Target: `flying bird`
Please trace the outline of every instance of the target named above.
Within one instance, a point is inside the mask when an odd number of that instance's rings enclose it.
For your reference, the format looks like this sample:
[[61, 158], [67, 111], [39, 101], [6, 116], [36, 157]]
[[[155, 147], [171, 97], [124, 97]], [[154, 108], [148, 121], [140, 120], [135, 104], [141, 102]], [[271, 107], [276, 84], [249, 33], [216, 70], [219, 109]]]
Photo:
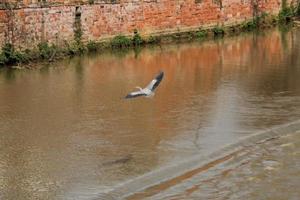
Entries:
[[164, 75], [164, 72], [162, 71], [160, 71], [158, 75], [149, 83], [147, 87], [143, 88], [137, 86], [136, 88], [140, 90], [136, 91], [135, 91], [128, 94], [125, 98], [133, 98], [141, 96], [149, 97], [154, 96], [154, 91], [158, 86], [162, 80]]

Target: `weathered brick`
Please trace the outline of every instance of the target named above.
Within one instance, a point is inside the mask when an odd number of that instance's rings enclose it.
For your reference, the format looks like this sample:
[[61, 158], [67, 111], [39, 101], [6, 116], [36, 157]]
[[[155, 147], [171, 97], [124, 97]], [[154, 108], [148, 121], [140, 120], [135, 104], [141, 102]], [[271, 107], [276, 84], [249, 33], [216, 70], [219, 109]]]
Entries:
[[[142, 1], [136, 0], [119, 0], [117, 4], [106, 3], [99, 3], [101, 0], [96, 0], [99, 4], [89, 5], [87, 0], [80, 1], [87, 4], [79, 5], [79, 1], [73, 0], [66, 1], [60, 0], [48, 0], [49, 7], [41, 7], [41, 4], [36, 0], [23, 0], [19, 1], [21, 8], [12, 11], [6, 10], [0, 10], [0, 45], [1, 47], [8, 38], [18, 46], [28, 48], [33, 47], [43, 40], [53, 43], [61, 44], [63, 40], [72, 41], [74, 38], [74, 28], [76, 7], [79, 7], [81, 14], [81, 25], [84, 40], [99, 40], [104, 37], [115, 35], [120, 33], [127, 34], [132, 34], [133, 30], [137, 29], [143, 34], [150, 34], [166, 30], [170, 31], [184, 28], [215, 24], [220, 24], [243, 19], [248, 19], [252, 17], [252, 6], [249, 0], [222, 0], [222, 9], [211, 0], [204, 0], [200, 3], [195, 3], [195, 0], [159, 0], [161, 1], [147, 0]], [[261, 12], [278, 13], [281, 5], [278, 0], [258, 0], [258, 4]]]

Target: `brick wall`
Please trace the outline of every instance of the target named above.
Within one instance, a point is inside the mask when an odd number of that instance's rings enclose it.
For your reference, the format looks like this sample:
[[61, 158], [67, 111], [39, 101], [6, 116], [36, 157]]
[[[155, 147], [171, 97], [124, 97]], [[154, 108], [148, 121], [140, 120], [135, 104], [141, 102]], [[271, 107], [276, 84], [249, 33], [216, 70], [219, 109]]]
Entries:
[[237, 23], [246, 19], [250, 19], [253, 15], [253, 2], [257, 4], [260, 12], [264, 12], [277, 14], [280, 9], [281, 4], [281, 0], [100, 0], [91, 1], [85, 0], [71, 0], [67, 1], [57, 0], [46, 1], [40, 0], [30, 0], [16, 1], [15, 7], [7, 8], [4, 3], [5, 0], [0, 0], [0, 34], [0, 47], [6, 42], [13, 42], [17, 48], [31, 48], [41, 41], [47, 41], [51, 43], [61, 44], [65, 41], [72, 41], [74, 36], [74, 25], [76, 12], [81, 14], [76, 16], [80, 18], [84, 41], [91, 40], [100, 40], [120, 33], [125, 34], [133, 33], [133, 29], [138, 29], [141, 34], [153, 34], [166, 33], [189, 29], [195, 29], [201, 26], [212, 26], [233, 23]]

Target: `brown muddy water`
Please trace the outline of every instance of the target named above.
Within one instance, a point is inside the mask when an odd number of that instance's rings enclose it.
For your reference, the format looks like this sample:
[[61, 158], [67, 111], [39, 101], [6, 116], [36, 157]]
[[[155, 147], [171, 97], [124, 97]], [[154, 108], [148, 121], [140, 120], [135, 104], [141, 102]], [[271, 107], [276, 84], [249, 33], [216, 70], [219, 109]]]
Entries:
[[[290, 31], [273, 30], [258, 34], [247, 34], [222, 40], [190, 43], [149, 48], [124, 53], [95, 55], [74, 58], [46, 66], [38, 70], [0, 70], [0, 199], [90, 199], [120, 183], [167, 165], [177, 163], [190, 156], [207, 154], [239, 138], [273, 126], [300, 119], [300, 30], [295, 29]], [[145, 86], [159, 70], [164, 70], [166, 76], [158, 88], [154, 98], [143, 98], [126, 100], [122, 98], [136, 86]]]

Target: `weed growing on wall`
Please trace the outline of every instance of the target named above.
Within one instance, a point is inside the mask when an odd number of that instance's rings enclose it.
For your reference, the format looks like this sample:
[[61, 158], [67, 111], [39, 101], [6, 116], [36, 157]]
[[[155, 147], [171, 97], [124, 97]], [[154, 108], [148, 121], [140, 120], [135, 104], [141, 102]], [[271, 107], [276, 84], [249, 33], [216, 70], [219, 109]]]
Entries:
[[[225, 35], [225, 30], [233, 32], [238, 33], [241, 31], [248, 31], [263, 27], [268, 27], [277, 23], [277, 18], [266, 13], [256, 12], [257, 14], [253, 18], [253, 20], [247, 21], [240, 25], [236, 25], [225, 29], [221, 26], [215, 26], [214, 28], [207, 30], [199, 29], [194, 31], [180, 32], [175, 32], [177, 33], [167, 35], [149, 36], [145, 39], [141, 36], [137, 30], [134, 30], [134, 34], [132, 36], [118, 35], [114, 37], [111, 41], [103, 41], [99, 42], [90, 40], [86, 43], [82, 43], [81, 16], [81, 9], [76, 7], [76, 13], [74, 25], [74, 38], [72, 42], [65, 41], [65, 46], [58, 47], [52, 44], [45, 42], [41, 42], [34, 48], [30, 50], [23, 50], [15, 49], [12, 43], [6, 43], [0, 51], [0, 66], [12, 66], [19, 63], [25, 63], [29, 61], [38, 60], [51, 61], [54, 59], [67, 56], [71, 56], [87, 52], [92, 52], [112, 48], [113, 50], [118, 49], [122, 49], [122, 51], [114, 51], [117, 52], [126, 52], [128, 49], [133, 47], [136, 53], [140, 51], [139, 46], [146, 44], [150, 44], [165, 43], [177, 41], [185, 41], [193, 39], [201, 39], [212, 36], [217, 37], [221, 37]], [[282, 9], [278, 17], [285, 19], [293, 14], [295, 14], [298, 8], [295, 8], [293, 13], [290, 8]]]
[[285, 7], [287, 8], [283, 8], [282, 11], [281, 9], [278, 16], [280, 24], [281, 23], [286, 23], [290, 21], [291, 21], [291, 19], [294, 15], [293, 11], [291, 7]]
[[200, 30], [196, 32], [196, 38], [198, 39], [202, 39], [208, 36], [208, 34], [206, 30], [201, 30], [200, 28]]
[[293, 6], [289, 6], [288, 7], [287, 2], [286, 0], [282, 0], [282, 7], [278, 15], [279, 22], [282, 23], [286, 23], [290, 22], [292, 17], [294, 16], [295, 12], [294, 13], [295, 9], [294, 10]]
[[2, 51], [0, 54], [0, 67], [4, 66], [7, 62], [7, 58], [6, 57], [3, 53]]
[[159, 37], [154, 36], [150, 35], [146, 40], [145, 42], [149, 44], [155, 44], [160, 42]]
[[111, 43], [111, 47], [114, 48], [127, 48], [131, 46], [132, 44], [132, 40], [129, 38], [123, 35], [117, 35], [119, 36], [115, 36], [112, 40]]
[[251, 20], [252, 21], [244, 22], [243, 23], [241, 29], [242, 27], [242, 30], [246, 31], [250, 31], [256, 28], [256, 24]]
[[137, 30], [135, 29], [134, 31], [134, 35], [132, 39], [132, 42], [134, 46], [138, 46], [144, 43], [145, 42], [139, 34]]
[[85, 52], [86, 49], [85, 46], [82, 41], [82, 37], [83, 33], [82, 31], [81, 16], [81, 8], [80, 6], [76, 6], [75, 11], [74, 29], [74, 42], [71, 42], [73, 43], [67, 45], [67, 47], [69, 54], [73, 55], [76, 54], [80, 54], [84, 52]]
[[50, 59], [54, 55], [57, 50], [57, 47], [54, 45], [50, 45], [46, 42], [42, 42], [38, 44], [38, 46], [39, 54], [40, 58], [45, 59]]
[[87, 44], [86, 46], [88, 51], [90, 52], [94, 52], [98, 50], [98, 46], [96, 42], [95, 41], [91, 41], [91, 39]]
[[2, 47], [0, 55], [0, 65], [11, 65], [16, 63], [27, 62], [29, 61], [29, 56], [24, 52], [16, 51], [11, 43], [7, 43]]
[[220, 37], [224, 36], [225, 32], [223, 27], [222, 27], [217, 26], [212, 29], [212, 30], [214, 34], [215, 37]]
[[95, 0], [88, 0], [88, 3], [91, 5], [95, 3]]
[[296, 16], [300, 16], [300, 0], [298, 0], [297, 3], [295, 10], [295, 14]]

